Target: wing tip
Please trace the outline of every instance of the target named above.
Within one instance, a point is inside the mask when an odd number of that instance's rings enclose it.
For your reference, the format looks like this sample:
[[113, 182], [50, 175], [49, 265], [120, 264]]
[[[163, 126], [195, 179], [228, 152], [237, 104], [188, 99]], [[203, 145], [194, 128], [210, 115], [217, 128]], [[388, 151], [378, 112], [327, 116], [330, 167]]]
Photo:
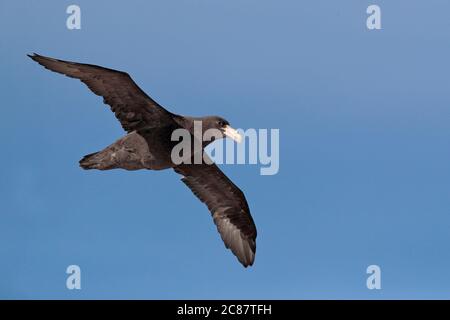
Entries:
[[244, 262], [240, 261], [244, 268], [247, 268], [253, 266], [254, 262], [254, 259], [248, 262]]
[[39, 54], [33, 52], [32, 54], [27, 54], [28, 57], [32, 59], [32, 60], [37, 62], [40, 63], [40, 59], [42, 62], [42, 60], [46, 58], [46, 57], [43, 56]]
[[234, 248], [230, 248], [233, 253], [244, 267], [245, 268], [247, 268], [253, 265], [255, 260], [256, 252], [256, 244], [253, 240], [252, 242], [247, 242], [245, 247], [243, 246], [241, 250], [237, 250]]
[[32, 54], [27, 54], [28, 57], [37, 62], [41, 64], [42, 64], [43, 61], [50, 61], [54, 62], [59, 61], [61, 60], [59, 60], [45, 56], [41, 55], [37, 53], [33, 52]]
[[253, 254], [251, 259], [250, 260], [246, 260], [242, 261], [243, 260], [238, 259], [241, 264], [242, 264], [244, 268], [247, 268], [253, 266], [255, 258], [255, 255]]

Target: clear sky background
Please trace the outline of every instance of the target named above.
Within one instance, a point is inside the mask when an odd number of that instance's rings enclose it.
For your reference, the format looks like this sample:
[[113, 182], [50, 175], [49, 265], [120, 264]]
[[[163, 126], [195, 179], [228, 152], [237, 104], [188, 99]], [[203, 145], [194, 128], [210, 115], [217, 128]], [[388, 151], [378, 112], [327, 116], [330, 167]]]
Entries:
[[[199, 0], [165, 1], [10, 1], [0, 1], [0, 94], [1, 98], [0, 217], [0, 298], [162, 298], [302, 298], [450, 298], [450, 1], [373, 1], [349, 0], [333, 1]], [[64, 59], [96, 64], [127, 71], [146, 92], [172, 112], [193, 115], [220, 114], [238, 128], [280, 128], [280, 172], [275, 176], [261, 176], [257, 165], [221, 165], [222, 169], [245, 193], [258, 228], [256, 265], [245, 270], [224, 246], [205, 206], [197, 200], [172, 171], [83, 171], [77, 166], [81, 156], [101, 149], [125, 134], [109, 109], [80, 82], [47, 71], [26, 57], [31, 51]], [[375, 3], [382, 9], [382, 31], [369, 31], [366, 27], [366, 6]], [[82, 30], [66, 29], [66, 7], [74, 2], [82, 9]], [[82, 290], [66, 290], [66, 268], [75, 263], [82, 269]], [[375, 263], [382, 269], [382, 290], [366, 289], [366, 268]]]

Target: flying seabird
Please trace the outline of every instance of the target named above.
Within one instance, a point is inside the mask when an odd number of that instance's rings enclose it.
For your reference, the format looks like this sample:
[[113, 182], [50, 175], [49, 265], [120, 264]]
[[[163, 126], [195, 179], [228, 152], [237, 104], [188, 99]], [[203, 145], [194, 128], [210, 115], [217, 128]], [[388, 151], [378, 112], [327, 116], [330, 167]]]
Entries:
[[[153, 170], [172, 169], [182, 176], [182, 180], [191, 190], [208, 208], [226, 247], [230, 249], [244, 267], [252, 266], [255, 258], [257, 230], [250, 212], [248, 204], [243, 193], [212, 161], [195, 164], [184, 163], [176, 164], [171, 160], [171, 152], [176, 142], [171, 140], [172, 132], [177, 129], [187, 129], [194, 140], [194, 121], [201, 121], [203, 132], [212, 128], [220, 130], [221, 138], [227, 136], [239, 142], [241, 137], [237, 131], [229, 126], [229, 122], [219, 116], [195, 117], [181, 116], [168, 111], [156, 102], [142, 90], [138, 86], [127, 73], [94, 65], [65, 61], [34, 54], [28, 56], [49, 70], [80, 80], [95, 94], [103, 97], [103, 102], [109, 105], [127, 134], [103, 150], [87, 155], [80, 160], [80, 166], [84, 169], [94, 169], [103, 170], [118, 169], [135, 170], [144, 169]], [[202, 142], [202, 153], [204, 147], [212, 141]]]

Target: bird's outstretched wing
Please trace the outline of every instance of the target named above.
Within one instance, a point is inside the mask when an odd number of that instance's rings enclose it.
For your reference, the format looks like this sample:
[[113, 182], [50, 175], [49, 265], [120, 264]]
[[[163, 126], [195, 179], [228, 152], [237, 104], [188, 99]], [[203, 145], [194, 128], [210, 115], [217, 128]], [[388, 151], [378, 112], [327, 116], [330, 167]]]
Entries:
[[91, 91], [98, 95], [103, 97], [104, 103], [109, 105], [124, 129], [129, 132], [146, 127], [157, 127], [161, 124], [172, 120], [169, 112], [148, 96], [145, 92], [141, 90], [127, 73], [94, 65], [59, 60], [35, 54], [33, 55], [27, 55], [32, 59], [51, 71], [57, 72], [73, 78], [79, 79], [88, 86]]
[[175, 171], [183, 176], [182, 180], [201, 201], [206, 204], [211, 214], [219, 232], [225, 244], [245, 267], [252, 265], [255, 260], [257, 231], [246, 200], [242, 191], [214, 164], [210, 164], [182, 164], [174, 168]]

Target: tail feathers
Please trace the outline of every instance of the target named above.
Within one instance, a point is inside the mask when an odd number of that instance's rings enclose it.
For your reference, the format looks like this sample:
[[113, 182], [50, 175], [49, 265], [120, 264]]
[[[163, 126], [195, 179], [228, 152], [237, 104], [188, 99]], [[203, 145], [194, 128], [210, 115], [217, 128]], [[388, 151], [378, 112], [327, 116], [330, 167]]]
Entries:
[[86, 155], [79, 161], [80, 167], [86, 170], [93, 169], [98, 169], [99, 165], [99, 163], [97, 159], [94, 157], [100, 152], [96, 152], [94, 153], [93, 153]]

